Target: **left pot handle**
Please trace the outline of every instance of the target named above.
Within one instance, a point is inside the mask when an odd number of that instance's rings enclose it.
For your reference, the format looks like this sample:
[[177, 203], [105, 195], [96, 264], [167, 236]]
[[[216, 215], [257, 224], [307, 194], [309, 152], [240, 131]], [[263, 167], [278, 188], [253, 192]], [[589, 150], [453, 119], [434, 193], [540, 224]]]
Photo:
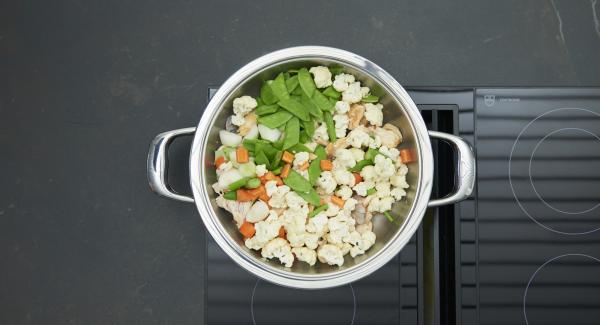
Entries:
[[147, 169], [149, 185], [153, 191], [162, 196], [176, 200], [186, 202], [195, 202], [192, 197], [179, 194], [174, 192], [167, 183], [167, 174], [168, 160], [167, 156], [169, 146], [174, 139], [179, 136], [195, 134], [196, 127], [190, 127], [163, 132], [155, 137], [150, 146], [147, 162]]
[[428, 207], [435, 207], [454, 203], [465, 199], [470, 196], [474, 188], [476, 175], [476, 163], [473, 151], [470, 145], [461, 138], [451, 134], [433, 131], [429, 131], [430, 137], [443, 140], [451, 144], [458, 153], [457, 178], [456, 188], [453, 193], [451, 193], [444, 197], [439, 199], [434, 199], [429, 201]]

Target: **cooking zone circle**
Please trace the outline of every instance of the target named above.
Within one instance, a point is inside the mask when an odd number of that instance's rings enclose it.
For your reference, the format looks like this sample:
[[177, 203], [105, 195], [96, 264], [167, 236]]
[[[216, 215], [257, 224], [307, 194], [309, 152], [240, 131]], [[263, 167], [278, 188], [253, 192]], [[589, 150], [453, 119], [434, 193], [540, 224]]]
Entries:
[[[351, 284], [333, 288], [318, 290], [301, 290], [280, 286], [258, 279], [252, 291], [250, 310], [252, 319], [254, 325], [295, 323], [293, 324], [312, 324], [315, 320], [315, 315], [319, 316], [318, 321], [328, 324], [354, 324], [356, 313], [356, 298], [354, 289]], [[297, 310], [308, 310], [314, 312], [298, 313]]]
[[559, 324], [567, 324], [579, 318], [579, 310], [584, 309], [600, 310], [600, 295], [597, 289], [600, 281], [597, 275], [600, 274], [600, 259], [586, 254], [565, 254], [550, 259], [540, 266], [533, 274], [529, 280], [523, 296], [523, 312], [526, 324], [530, 325], [554, 323]]
[[599, 170], [595, 168], [587, 168], [600, 161], [600, 137], [597, 132], [600, 128], [600, 114], [586, 109], [576, 108], [558, 108], [540, 115], [528, 123], [520, 132], [512, 147], [509, 162], [509, 181], [513, 195], [522, 211], [533, 221], [547, 230], [566, 235], [578, 235], [591, 233], [600, 229], [597, 216], [594, 212], [600, 203], [597, 189], [600, 185], [600, 173], [591, 175], [584, 171]]

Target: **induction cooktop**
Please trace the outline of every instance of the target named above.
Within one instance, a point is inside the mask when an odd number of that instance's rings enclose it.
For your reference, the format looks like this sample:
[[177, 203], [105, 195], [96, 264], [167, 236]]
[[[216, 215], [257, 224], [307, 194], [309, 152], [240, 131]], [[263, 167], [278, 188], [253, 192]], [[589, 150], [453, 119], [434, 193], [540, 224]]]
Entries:
[[[428, 210], [422, 225], [409, 243], [398, 256], [372, 275], [349, 285], [331, 289], [307, 291], [280, 287], [258, 279], [232, 262], [208, 236], [205, 266], [205, 324], [457, 324], [599, 324], [600, 313], [600, 88], [551, 88], [453, 89], [408, 87], [409, 93], [418, 106], [429, 129], [456, 134], [466, 139], [476, 151], [478, 173], [476, 189], [469, 199], [454, 205]], [[453, 188], [455, 156], [448, 145], [432, 141], [436, 166], [433, 196], [442, 196]], [[211, 87], [209, 97], [217, 90]]]

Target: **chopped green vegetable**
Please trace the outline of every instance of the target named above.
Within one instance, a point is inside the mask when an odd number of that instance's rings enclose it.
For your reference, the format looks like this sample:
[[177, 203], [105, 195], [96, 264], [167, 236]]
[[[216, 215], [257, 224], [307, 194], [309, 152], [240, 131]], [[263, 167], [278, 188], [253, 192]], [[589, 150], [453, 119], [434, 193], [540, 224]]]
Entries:
[[312, 97], [316, 89], [316, 87], [312, 77], [308, 70], [305, 68], [303, 68], [298, 71], [298, 79], [300, 86], [308, 97]]
[[377, 192], [375, 188], [372, 188], [368, 189], [366, 193], [367, 195], [367, 196], [375, 194]]
[[245, 185], [246, 188], [253, 189], [259, 187], [261, 184], [260, 179], [256, 178], [252, 178], [248, 180]]
[[286, 87], [289, 93], [291, 93], [295, 90], [299, 83], [298, 81], [298, 77], [299, 76], [295, 75], [286, 80]]
[[223, 194], [223, 197], [228, 200], [237, 200], [237, 192], [235, 191], [230, 191]]
[[316, 208], [311, 212], [308, 215], [309, 218], [311, 218], [315, 216], [321, 212], [327, 210], [329, 206], [327, 205], [329, 204], [324, 204]]
[[374, 159], [379, 152], [378, 150], [373, 148], [369, 148], [365, 154], [364, 159], [367, 160], [374, 160]]
[[270, 80], [262, 84], [260, 91], [260, 97], [264, 104], [268, 105], [275, 104], [278, 100], [278, 99], [274, 94], [271, 85], [274, 81]]
[[327, 128], [327, 132], [329, 137], [329, 141], [333, 143], [337, 140], [336, 133], [332, 116], [330, 112], [324, 112], [324, 120]]
[[305, 129], [300, 132], [299, 139], [299, 140], [301, 143], [305, 143], [309, 142], [310, 138], [307, 134]]
[[293, 115], [291, 113], [282, 110], [275, 113], [263, 116], [260, 116], [257, 121], [261, 124], [273, 129], [285, 124], [288, 120], [292, 118]]
[[309, 148], [304, 145], [300, 143], [297, 144], [292, 147], [288, 150], [294, 153], [301, 152], [307, 152], [311, 153], [312, 152]]
[[310, 164], [308, 170], [309, 177], [309, 181], [313, 187], [316, 183], [321, 173], [320, 163], [321, 159], [319, 158], [315, 158]]
[[263, 151], [259, 151], [261, 152], [257, 152], [255, 156], [255, 163], [259, 165], [263, 164], [268, 168], [270, 165], [269, 160]]
[[379, 101], [379, 97], [372, 95], [368, 95], [364, 97], [363, 97], [361, 101], [365, 103], [375, 103]]
[[279, 108], [279, 106], [275, 104], [270, 104], [272, 105], [266, 105], [258, 106], [255, 111], [256, 114], [260, 116], [275, 113]]
[[357, 164], [349, 169], [352, 172], [357, 172], [361, 171], [364, 167], [369, 165], [373, 165], [373, 161], [369, 159], [365, 159], [355, 163]]
[[296, 87], [291, 93], [291, 95], [298, 96], [304, 95], [304, 92], [301, 87]]
[[291, 74], [296, 74], [298, 73], [298, 69], [291, 69], [287, 71]]
[[304, 192], [296, 191], [295, 192], [306, 201], [311, 204], [316, 206], [319, 205], [321, 200], [317, 192], [311, 187], [311, 188], [308, 192]]
[[394, 222], [394, 219], [392, 215], [387, 211], [383, 213], [387, 219], [391, 222]]
[[278, 175], [280, 175], [282, 168], [283, 167], [278, 167], [272, 170], [273, 174]]
[[246, 163], [240, 163], [238, 167], [238, 170], [242, 176], [247, 177], [254, 177], [256, 174], [256, 168], [255, 164], [251, 161], [250, 161]]
[[256, 97], [257, 105], [257, 106], [261, 106], [266, 104], [264, 102], [259, 96], [257, 99]]
[[314, 151], [315, 155], [320, 159], [325, 159], [327, 158], [327, 154], [325, 148], [321, 145], [317, 145]]
[[301, 103], [294, 99], [288, 97], [287, 99], [283, 99], [278, 102], [278, 105], [285, 109], [296, 116], [300, 119], [306, 121], [310, 119], [309, 113], [305, 107]]
[[340, 98], [341, 93], [337, 91], [331, 86], [330, 86], [323, 90], [323, 95], [324, 95], [331, 98], [338, 99]]
[[283, 73], [280, 73], [274, 81], [270, 84], [273, 93], [275, 97], [276, 97], [280, 100], [289, 99], [289, 94], [286, 87], [285, 80]]
[[228, 190], [230, 191], [234, 191], [246, 185], [246, 184], [249, 179], [248, 177], [245, 177], [228, 185]]
[[328, 67], [329, 71], [335, 76], [335, 75], [340, 74], [342, 73], [344, 68], [340, 66], [330, 66], [332, 67]]
[[287, 185], [293, 190], [297, 192], [301, 192], [305, 193], [313, 189], [312, 185], [302, 175], [295, 171], [296, 170], [291, 169], [287, 177], [282, 180]]
[[300, 124], [298, 118], [292, 117], [286, 124], [283, 146], [283, 151], [299, 143]]
[[274, 156], [272, 160], [271, 161], [271, 167], [273, 168], [277, 168], [280, 164], [283, 153], [283, 151], [278, 151]]
[[303, 127], [306, 132], [307, 135], [312, 138], [312, 137], [314, 134], [315, 130], [315, 126], [314, 121], [310, 120], [311, 121], [303, 121], [302, 124]]
[[322, 120], [322, 116], [323, 116], [321, 109], [318, 108], [313, 100], [305, 95], [300, 100], [303, 106], [308, 110], [309, 114], [313, 116], [318, 120]]
[[272, 160], [275, 156], [279, 150], [269, 143], [261, 142], [257, 142], [255, 146], [255, 153], [257, 156], [259, 152], [263, 152], [267, 158], [267, 159]]
[[319, 91], [315, 91], [312, 97], [312, 99], [318, 108], [319, 108], [323, 111], [329, 111], [329, 112], [333, 111], [333, 108], [335, 104], [335, 102], [333, 103], [329, 101], [329, 98], [324, 95]]

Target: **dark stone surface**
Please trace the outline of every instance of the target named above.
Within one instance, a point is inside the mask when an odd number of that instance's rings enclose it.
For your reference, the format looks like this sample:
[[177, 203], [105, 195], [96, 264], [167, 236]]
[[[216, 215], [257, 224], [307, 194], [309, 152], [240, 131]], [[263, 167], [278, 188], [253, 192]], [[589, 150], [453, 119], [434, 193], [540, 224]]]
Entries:
[[[375, 4], [365, 1], [341, 1], [317, 3], [272, 1], [73, 1], [3, 2], [0, 6], [0, 324], [198, 324], [204, 322], [204, 230], [193, 206], [161, 199], [149, 191], [146, 180], [145, 162], [149, 141], [160, 131], [194, 125], [202, 113], [208, 85], [218, 85], [243, 64], [264, 53], [287, 46], [305, 44], [329, 45], [354, 51], [380, 64], [408, 86], [600, 86], [600, 27], [592, 14], [600, 11], [600, 4], [588, 1], [388, 1]], [[185, 157], [185, 143], [173, 149]], [[185, 168], [185, 158], [176, 167]]]

